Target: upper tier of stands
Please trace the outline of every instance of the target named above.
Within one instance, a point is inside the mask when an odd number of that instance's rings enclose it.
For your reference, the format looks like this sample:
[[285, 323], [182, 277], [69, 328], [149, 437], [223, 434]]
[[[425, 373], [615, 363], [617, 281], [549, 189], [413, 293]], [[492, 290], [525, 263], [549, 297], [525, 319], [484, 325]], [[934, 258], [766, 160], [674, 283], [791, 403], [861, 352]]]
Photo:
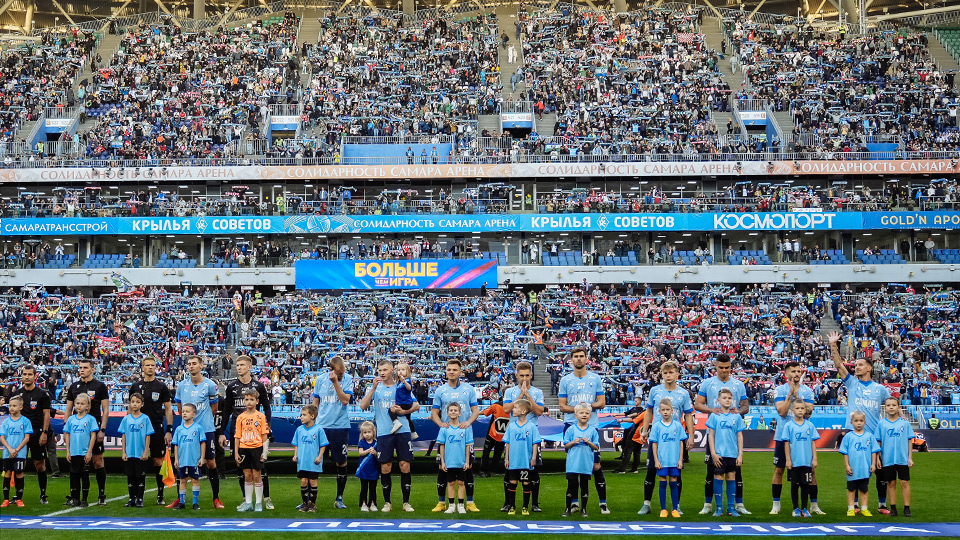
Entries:
[[92, 128], [75, 136], [85, 156], [92, 159], [115, 157], [131, 159], [202, 157], [212, 158], [224, 155], [227, 144], [256, 129], [264, 106], [291, 101], [294, 92], [285, 84], [290, 72], [288, 64], [294, 56], [298, 18], [290, 12], [283, 17], [237, 28], [185, 33], [175, 26], [143, 25], [125, 32], [120, 48], [105, 66], [96, 71], [90, 88], [82, 87], [77, 96], [85, 108], [85, 116], [99, 119]]
[[302, 100], [308, 128], [332, 141], [330, 133], [369, 137], [403, 137], [421, 134], [457, 134], [463, 137], [475, 134], [479, 114], [492, 114], [498, 111], [501, 94], [497, 48], [498, 27], [495, 14], [455, 20], [451, 17], [439, 17], [404, 23], [402, 17], [347, 10], [346, 14], [325, 17], [318, 41], [307, 46], [307, 60], [312, 74], [305, 86]]
[[[621, 13], [562, 4], [556, 11], [519, 10], [516, 21], [521, 47], [521, 98], [539, 109], [538, 116], [556, 114], [555, 125], [540, 125], [524, 140], [478, 143], [479, 135], [499, 136], [479, 128], [479, 115], [499, 113], [504, 99], [500, 72], [500, 23], [494, 14], [468, 16], [436, 13], [418, 18], [353, 6], [321, 16], [319, 36], [297, 36], [301, 21], [291, 11], [236, 28], [211, 27], [197, 32], [159, 23], [124, 28], [119, 51], [91, 51], [96, 38], [91, 34], [44, 39], [41, 47], [23, 47], [4, 52], [0, 83], [6, 102], [0, 118], [4, 128], [0, 154], [5, 167], [105, 165], [108, 159], [138, 160], [143, 164], [173, 164], [205, 159], [221, 164], [260, 163], [340, 163], [345, 136], [366, 137], [366, 142], [391, 143], [380, 137], [455, 136], [455, 151], [443, 162], [570, 161], [870, 159], [956, 158], [960, 143], [952, 75], [937, 70], [926, 44], [934, 34], [906, 29], [843, 36], [771, 16], [749, 23], [744, 15], [724, 18], [730, 45], [726, 54], [707, 46], [704, 9], [675, 5]], [[716, 125], [742, 99], [767, 99], [775, 110], [788, 112], [797, 126], [781, 125], [786, 141], [759, 139]], [[68, 131], [55, 147], [43, 152], [14, 133], [17, 125], [36, 116], [44, 107], [82, 106], [81, 129]], [[276, 145], [267, 122], [272, 107], [281, 107], [301, 119], [290, 143]], [[732, 89], [721, 68], [733, 54], [748, 75], [745, 87]], [[93, 79], [72, 94], [77, 74], [89, 66]], [[952, 32], [939, 33], [950, 47]]]
[[841, 41], [824, 39], [807, 26], [798, 27], [787, 22], [749, 23], [742, 19], [726, 26], [734, 49], [750, 83], [737, 97], [768, 99], [778, 111], [789, 111], [796, 125], [780, 127], [791, 131], [798, 149], [864, 149], [867, 143], [894, 143], [905, 149], [954, 151], [960, 148], [957, 114], [958, 98], [954, 87], [948, 84], [948, 74], [939, 71], [927, 47], [928, 40], [935, 38], [926, 32], [912, 32], [908, 29], [879, 31]]

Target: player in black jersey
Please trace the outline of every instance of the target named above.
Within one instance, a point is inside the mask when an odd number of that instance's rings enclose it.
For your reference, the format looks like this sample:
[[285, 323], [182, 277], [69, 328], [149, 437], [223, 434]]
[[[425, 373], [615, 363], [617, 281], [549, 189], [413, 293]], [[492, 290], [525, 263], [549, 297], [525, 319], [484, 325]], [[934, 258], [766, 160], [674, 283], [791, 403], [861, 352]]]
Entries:
[[[233, 439], [232, 435], [234, 429], [232, 420], [246, 410], [243, 396], [243, 392], [248, 389], [254, 389], [259, 395], [259, 405], [262, 409], [269, 426], [271, 420], [270, 397], [264, 385], [255, 379], [250, 371], [254, 360], [248, 355], [241, 355], [236, 359], [237, 378], [227, 382], [224, 400], [227, 405], [223, 418], [221, 431], [219, 437], [221, 447], [226, 448], [229, 441]], [[263, 486], [264, 506], [267, 510], [272, 510], [274, 506], [270, 497], [269, 484], [265, 466], [261, 473]], [[239, 469], [238, 474], [242, 494], [244, 491], [244, 481], [243, 471]], [[228, 438], [227, 434], [232, 434]]]
[[47, 483], [46, 462], [46, 452], [47, 438], [54, 436], [50, 428], [51, 408], [51, 401], [48, 393], [36, 385], [37, 373], [36, 369], [31, 363], [21, 368], [21, 381], [22, 385], [13, 392], [12, 397], [19, 396], [23, 399], [22, 414], [30, 421], [33, 433], [28, 442], [28, 450], [37, 470], [41, 504], [48, 504], [46, 492]]
[[109, 393], [105, 384], [93, 377], [94, 371], [92, 360], [86, 359], [80, 359], [78, 368], [80, 379], [75, 382], [68, 388], [65, 418], [69, 418], [73, 414], [74, 400], [78, 394], [87, 394], [91, 399], [91, 408], [89, 412], [98, 424], [99, 428], [93, 450], [92, 464], [94, 468], [99, 491], [98, 505], [106, 506], [106, 497], [105, 493], [106, 477], [104, 465], [104, 441], [109, 415]]
[[[165, 383], [156, 378], [157, 360], [152, 357], [146, 357], [141, 361], [142, 379], [133, 383], [130, 388], [129, 394], [140, 393], [143, 397], [143, 403], [142, 412], [147, 415], [150, 420], [154, 433], [150, 438], [150, 455], [155, 465], [155, 474], [158, 493], [157, 498], [157, 505], [164, 505], [164, 484], [160, 470], [166, 450], [171, 442], [174, 429], [173, 421], [174, 419], [170, 391]], [[164, 430], [164, 419], [166, 419], [166, 427]]]

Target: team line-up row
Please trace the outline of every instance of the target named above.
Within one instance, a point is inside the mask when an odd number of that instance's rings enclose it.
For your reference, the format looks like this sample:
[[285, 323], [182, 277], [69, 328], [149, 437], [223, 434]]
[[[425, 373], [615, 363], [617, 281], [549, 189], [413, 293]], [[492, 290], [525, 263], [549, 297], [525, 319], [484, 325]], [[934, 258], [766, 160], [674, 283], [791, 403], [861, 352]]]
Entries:
[[[130, 388], [129, 410], [120, 427], [130, 506], [142, 507], [147, 464], [154, 462], [158, 492], [157, 504], [164, 504], [164, 455], [172, 448], [173, 472], [179, 479], [179, 498], [167, 507], [186, 509], [187, 488], [192, 484], [192, 508], [199, 509], [200, 475], [206, 465], [215, 508], [221, 508], [215, 449], [227, 446], [230, 433], [244, 498], [237, 511], [260, 511], [273, 508], [264, 464], [269, 453], [270, 420], [259, 407], [269, 399], [262, 384], [251, 376], [252, 359], [242, 355], [237, 362], [238, 377], [227, 385], [225, 403], [230, 408], [220, 430], [213, 425], [219, 398], [216, 383], [204, 376], [202, 358], [192, 355], [186, 364], [190, 377], [179, 384], [172, 400], [167, 386], [156, 378], [156, 361], [149, 357], [142, 362], [143, 377]], [[651, 389], [642, 414], [637, 415], [636, 441], [649, 444], [642, 516], [650, 513], [653, 490], [659, 478], [660, 517], [682, 517], [679, 505], [684, 462], [694, 440], [694, 409], [709, 412], [704, 514], [724, 515], [723, 497], [726, 493], [726, 515], [749, 514], [742, 502], [743, 414], [749, 407], [743, 382], [731, 377], [731, 358], [721, 353], [715, 360], [717, 375], [703, 382], [695, 401], [678, 382], [679, 366], [670, 360], [660, 367], [661, 384]], [[859, 358], [852, 374], [844, 366], [837, 347], [840, 335], [829, 335], [831, 354], [849, 393], [847, 433], [841, 443], [847, 477], [848, 515], [868, 515], [868, 481], [875, 472], [880, 513], [896, 515], [897, 479], [901, 488], [906, 516], [910, 516], [910, 475], [913, 429], [900, 415], [900, 402], [871, 379], [872, 361]], [[354, 475], [361, 481], [360, 509], [377, 512], [376, 485], [380, 481], [384, 502], [379, 511], [392, 511], [392, 471], [394, 456], [399, 462], [403, 511], [414, 512], [410, 502], [413, 425], [408, 416], [421, 408], [411, 392], [408, 366], [385, 360], [378, 365], [378, 375], [361, 401], [361, 408], [374, 410], [374, 421], [361, 424], [358, 448], [360, 462]], [[313, 392], [314, 404], [303, 406], [292, 443], [301, 487], [301, 511], [315, 511], [323, 457], [330, 456], [337, 468], [336, 508], [347, 508], [342, 499], [347, 480], [349, 418], [346, 411], [354, 387], [341, 357], [332, 357], [327, 374], [318, 378]], [[593, 476], [601, 513], [608, 514], [605, 476], [600, 465], [598, 413], [606, 404], [602, 377], [588, 370], [588, 350], [578, 347], [571, 352], [572, 371], [560, 381], [559, 403], [565, 422], [562, 442], [566, 453], [567, 490], [564, 516], [587, 515], [589, 480]], [[462, 367], [457, 359], [447, 362], [445, 383], [434, 395], [431, 417], [438, 426], [438, 502], [433, 512], [460, 513], [480, 511], [474, 501], [474, 460], [472, 423], [479, 417], [477, 391], [461, 379]], [[794, 517], [822, 513], [817, 503], [817, 430], [809, 420], [815, 396], [801, 381], [804, 373], [797, 361], [784, 365], [785, 383], [776, 389], [777, 424], [771, 514], [779, 514], [784, 470], [788, 471]], [[488, 438], [498, 433], [505, 447], [504, 512], [517, 514], [517, 489], [522, 491], [521, 515], [538, 512], [542, 440], [537, 419], [545, 410], [542, 391], [532, 385], [533, 369], [528, 362], [517, 363], [517, 385], [505, 391], [503, 410], [511, 419], [494, 423]], [[71, 492], [66, 506], [87, 506], [91, 464], [99, 487], [99, 504], [106, 505], [103, 439], [110, 405], [105, 384], [93, 377], [93, 362], [80, 361], [80, 378], [68, 388], [65, 433]], [[5, 480], [2, 506], [23, 506], [24, 468], [28, 450], [36, 466], [42, 504], [46, 504], [46, 438], [50, 433], [50, 397], [36, 385], [36, 368], [28, 365], [21, 370], [22, 385], [10, 400], [10, 416], [0, 427]], [[178, 403], [182, 424], [174, 429], [172, 401]], [[10, 500], [11, 478], [17, 492]]]

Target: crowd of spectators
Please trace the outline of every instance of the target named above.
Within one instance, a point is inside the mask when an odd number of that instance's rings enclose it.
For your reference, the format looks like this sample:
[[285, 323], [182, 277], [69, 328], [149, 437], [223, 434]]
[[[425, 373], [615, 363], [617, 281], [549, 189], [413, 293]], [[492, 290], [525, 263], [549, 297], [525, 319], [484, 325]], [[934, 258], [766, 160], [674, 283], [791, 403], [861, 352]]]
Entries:
[[558, 115], [553, 131], [560, 152], [590, 155], [664, 153], [707, 153], [718, 149], [717, 128], [710, 111], [729, 111], [729, 85], [723, 81], [717, 52], [709, 49], [699, 28], [703, 11], [677, 12], [665, 9], [651, 9], [643, 12], [616, 15], [602, 11], [573, 10], [520, 13], [527, 97], [539, 115], [554, 112]]
[[533, 292], [492, 290], [481, 296], [453, 296], [414, 292], [353, 293], [340, 296], [294, 293], [274, 297], [225, 287], [188, 289], [174, 293], [157, 286], [87, 299], [72, 291], [10, 290], [0, 296], [0, 354], [6, 359], [0, 371], [2, 392], [8, 392], [19, 367], [28, 361], [40, 366], [47, 386], [57, 399], [75, 375], [75, 362], [82, 357], [95, 359], [116, 403], [121, 403], [141, 357], [157, 356], [163, 375], [171, 384], [184, 376], [184, 357], [197, 352], [205, 358], [210, 376], [227, 377], [237, 354], [254, 357], [256, 375], [267, 385], [277, 404], [302, 403], [329, 355], [343, 355], [355, 380], [355, 395], [361, 395], [374, 376], [377, 361], [386, 358], [412, 365], [415, 395], [426, 402], [442, 382], [446, 358], [463, 360], [467, 380], [478, 386], [484, 399], [495, 399], [514, 381], [513, 364], [522, 359], [538, 361], [537, 385], [555, 391], [571, 348], [586, 344], [591, 352], [591, 368], [604, 376], [609, 405], [628, 404], [658, 382], [658, 365], [668, 359], [681, 363], [681, 382], [695, 393], [718, 353], [734, 357], [734, 375], [744, 380], [752, 405], [770, 405], [785, 361], [799, 360], [806, 368], [805, 383], [813, 387], [818, 404], [842, 404], [846, 398], [820, 331], [826, 317], [833, 317], [844, 335], [840, 351], [848, 363], [863, 356], [875, 360], [875, 377], [919, 404], [949, 403], [960, 376], [960, 355], [954, 337], [958, 327], [956, 291], [939, 288], [918, 293], [900, 284], [873, 291], [833, 290], [790, 291], [759, 284], [738, 289], [709, 284], [697, 289], [652, 289], [649, 285], [599, 286], [585, 284]]
[[779, 20], [766, 23], [747, 22], [741, 18], [727, 23], [730, 40], [749, 84], [737, 97], [768, 100], [776, 110], [790, 111], [795, 125], [781, 127], [792, 130], [796, 151], [866, 151], [868, 143], [899, 143], [902, 149], [913, 151], [956, 151], [960, 146], [957, 117], [958, 96], [954, 88], [954, 75], [940, 71], [930, 53], [927, 33], [913, 33], [905, 29], [871, 32], [862, 36], [846, 36], [842, 33], [826, 34], [801, 21], [796, 23]]
[[421, 135], [467, 135], [466, 130], [475, 128], [478, 114], [497, 113], [501, 90], [497, 49], [497, 20], [494, 13], [458, 20], [446, 15], [407, 23], [400, 14], [365, 14], [360, 8], [350, 8], [343, 14], [332, 14], [320, 20], [323, 26], [318, 41], [304, 48], [312, 74], [305, 88], [303, 98], [305, 128], [330, 143], [337, 134], [372, 137], [404, 137]]
[[77, 96], [84, 106], [84, 116], [98, 119], [94, 126], [75, 135], [74, 140], [89, 158], [147, 159], [200, 157], [211, 158], [228, 156], [229, 143], [242, 138], [247, 133], [259, 135], [269, 105], [291, 102], [295, 97], [294, 86], [288, 83], [295, 70], [296, 34], [300, 19], [288, 11], [280, 21], [260, 21], [231, 29], [219, 28], [186, 34], [178, 26], [154, 24], [132, 28], [124, 34], [119, 51], [95, 72], [91, 86], [81, 86]]
[[75, 104], [73, 85], [83, 66], [92, 60], [90, 56], [98, 38], [92, 33], [75, 30], [65, 34], [46, 32], [41, 35], [38, 42], [28, 41], [24, 44], [7, 48], [0, 53], [0, 97], [3, 103], [3, 110], [0, 114], [1, 144], [22, 140], [15, 131], [24, 122], [36, 120], [46, 107], [64, 107]]

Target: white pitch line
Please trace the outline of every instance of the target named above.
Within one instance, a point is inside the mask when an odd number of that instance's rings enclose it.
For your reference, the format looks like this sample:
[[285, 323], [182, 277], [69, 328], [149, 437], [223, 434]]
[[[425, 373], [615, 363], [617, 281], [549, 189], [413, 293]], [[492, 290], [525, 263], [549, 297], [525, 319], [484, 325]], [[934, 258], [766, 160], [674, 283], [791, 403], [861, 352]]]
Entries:
[[[43, 515], [43, 517], [49, 517], [61, 515], [83, 509], [80, 507], [70, 507], [65, 509], [57, 511]], [[129, 495], [121, 496], [107, 499], [106, 503], [114, 502], [126, 499], [129, 500]], [[144, 494], [155, 492], [157, 491], [157, 488], [150, 488], [152, 489], [144, 490]], [[90, 506], [96, 506], [95, 504]]]

